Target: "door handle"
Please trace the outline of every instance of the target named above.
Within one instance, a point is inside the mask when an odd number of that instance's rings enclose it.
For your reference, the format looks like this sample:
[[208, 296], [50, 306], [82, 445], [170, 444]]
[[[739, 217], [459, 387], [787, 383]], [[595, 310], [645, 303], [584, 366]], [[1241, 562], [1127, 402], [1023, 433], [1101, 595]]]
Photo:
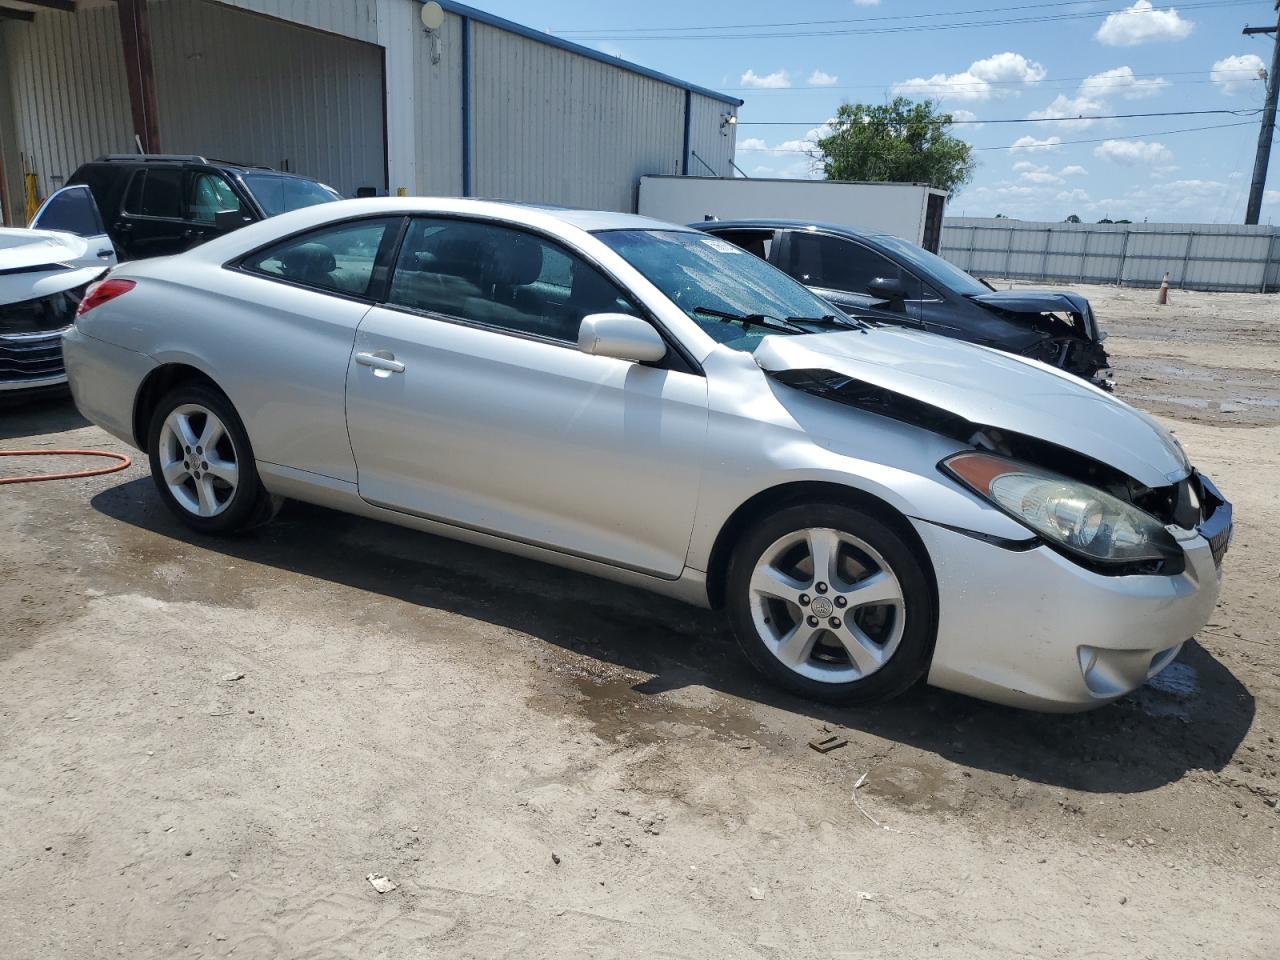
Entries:
[[365, 352], [355, 353], [355, 359], [357, 363], [370, 367], [377, 371], [384, 371], [388, 373], [403, 373], [406, 368], [404, 363], [396, 360], [392, 355], [383, 355], [384, 352], [373, 353]]
[[117, 231], [124, 232], [132, 231], [132, 224], [124, 221], [118, 221], [114, 226]]

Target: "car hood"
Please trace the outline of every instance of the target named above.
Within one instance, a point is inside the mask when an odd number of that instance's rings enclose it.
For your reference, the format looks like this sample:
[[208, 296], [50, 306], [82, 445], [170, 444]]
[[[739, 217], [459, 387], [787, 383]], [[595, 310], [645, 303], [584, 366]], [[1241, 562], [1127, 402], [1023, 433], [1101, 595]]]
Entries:
[[915, 331], [880, 328], [862, 332], [766, 337], [753, 353], [757, 364], [766, 371], [829, 371], [925, 403], [972, 423], [1036, 438], [1077, 452], [1119, 470], [1148, 487], [1160, 487], [1184, 478], [1190, 470], [1185, 454], [1171, 434], [1151, 417], [1073, 376], [1046, 365], [994, 350]]
[[1087, 299], [1075, 293], [1055, 291], [1017, 290], [998, 290], [987, 293], [969, 295], [969, 299], [995, 309], [1019, 313], [1066, 312], [1077, 312], [1088, 316], [1089, 306]]
[[90, 240], [69, 233], [13, 228], [0, 228], [0, 304], [14, 303], [49, 295], [87, 284], [102, 274], [111, 264], [98, 258]]

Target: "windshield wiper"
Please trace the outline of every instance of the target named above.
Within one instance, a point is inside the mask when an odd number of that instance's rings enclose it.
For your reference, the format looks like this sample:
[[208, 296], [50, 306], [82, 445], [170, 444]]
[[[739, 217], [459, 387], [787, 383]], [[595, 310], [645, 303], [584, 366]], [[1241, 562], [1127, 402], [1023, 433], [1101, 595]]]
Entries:
[[797, 324], [805, 324], [822, 327], [836, 327], [840, 328], [866, 330], [870, 329], [869, 325], [860, 320], [847, 315], [839, 316], [831, 314], [818, 317], [787, 317], [786, 321]]
[[741, 323], [744, 327], [751, 326], [757, 326], [802, 334], [808, 332], [803, 327], [789, 319], [783, 320], [769, 315], [758, 313], [741, 315], [702, 306], [692, 308], [692, 313], [713, 317], [727, 321]]

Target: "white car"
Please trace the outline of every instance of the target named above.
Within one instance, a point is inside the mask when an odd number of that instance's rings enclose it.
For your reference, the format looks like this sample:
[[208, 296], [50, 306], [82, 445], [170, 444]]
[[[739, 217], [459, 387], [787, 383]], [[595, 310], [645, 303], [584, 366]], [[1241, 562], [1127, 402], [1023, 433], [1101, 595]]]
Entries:
[[66, 390], [66, 378], [61, 351], [61, 335], [71, 322], [88, 285], [101, 277], [118, 261], [88, 187], [74, 186], [57, 191], [38, 209], [29, 229], [0, 227], [0, 400]]
[[714, 236], [636, 216], [458, 199], [381, 198], [334, 203], [282, 215], [171, 258], [126, 264], [90, 292], [64, 345], [74, 398], [86, 417], [148, 454], [160, 499], [195, 531], [224, 535], [264, 522], [289, 497], [538, 558], [707, 606], [723, 606], [746, 655], [764, 673], [797, 694], [832, 702], [861, 703], [897, 694], [918, 681], [1006, 703], [1058, 711], [1089, 708], [1128, 693], [1164, 668], [1212, 614], [1231, 526], [1231, 507], [1157, 422], [1101, 391], [1046, 364], [914, 331], [864, 327], [762, 260]]

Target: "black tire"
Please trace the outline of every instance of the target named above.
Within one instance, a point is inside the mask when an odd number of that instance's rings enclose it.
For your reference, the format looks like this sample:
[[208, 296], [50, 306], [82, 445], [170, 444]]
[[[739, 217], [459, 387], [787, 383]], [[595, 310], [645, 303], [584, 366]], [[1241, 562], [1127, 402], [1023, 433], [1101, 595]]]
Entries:
[[[227, 397], [210, 384], [196, 381], [180, 384], [163, 396], [152, 412], [147, 434], [147, 449], [153, 480], [164, 503], [185, 525], [202, 534], [221, 536], [236, 534], [268, 522], [273, 518], [283, 501], [266, 491], [257, 473], [251, 444], [240, 418]], [[220, 442], [221, 451], [232, 453], [239, 477], [234, 488], [219, 505], [219, 513], [202, 517], [179, 501], [165, 480], [161, 459], [161, 436], [166, 420], [175, 410], [191, 406], [201, 407], [215, 415], [225, 428], [225, 440]]]
[[[862, 705], [887, 700], [904, 692], [924, 676], [931, 660], [936, 632], [936, 605], [931, 579], [914, 549], [894, 527], [858, 508], [832, 503], [817, 503], [786, 507], [760, 521], [744, 535], [733, 552], [727, 575], [725, 605], [730, 625], [744, 653], [755, 668], [779, 686], [808, 699], [839, 705]], [[894, 650], [878, 669], [846, 682], [810, 678], [782, 662], [765, 641], [755, 621], [751, 584], [758, 561], [769, 551], [792, 534], [811, 529], [829, 529], [852, 536], [871, 548], [891, 569], [902, 591], [900, 608], [868, 608], [868, 615], [879, 618], [878, 623], [891, 625], [898, 609], [902, 610], [901, 633]], [[843, 655], [852, 670], [852, 658], [838, 645], [834, 631], [817, 644], [804, 668], [813, 670], [830, 666], [840, 668], [839, 658]], [[770, 602], [761, 606], [780, 617], [792, 617], [803, 608], [786, 604], [779, 608]], [[843, 562], [856, 564], [847, 545], [840, 548]], [[868, 560], [871, 555], [854, 553]]]

